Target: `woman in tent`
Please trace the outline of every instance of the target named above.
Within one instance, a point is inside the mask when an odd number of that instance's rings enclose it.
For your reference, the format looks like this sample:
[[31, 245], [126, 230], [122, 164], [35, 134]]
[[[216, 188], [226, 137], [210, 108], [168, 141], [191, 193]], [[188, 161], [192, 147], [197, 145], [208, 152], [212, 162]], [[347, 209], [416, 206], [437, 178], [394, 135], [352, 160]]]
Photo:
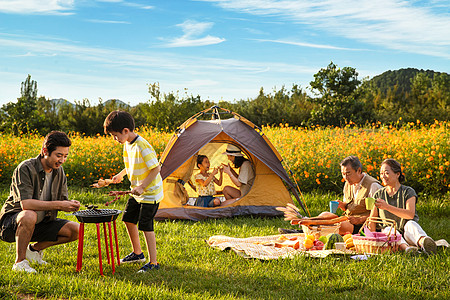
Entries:
[[229, 144], [227, 146], [226, 152], [222, 153], [227, 155], [229, 161], [233, 163], [235, 168], [239, 168], [239, 175], [234, 170], [229, 164], [225, 165], [223, 163], [223, 172], [229, 176], [231, 180], [239, 189], [231, 186], [225, 186], [223, 189], [223, 193], [226, 200], [221, 204], [222, 206], [231, 204], [238, 200], [247, 194], [251, 188], [254, 182], [255, 174], [251, 164], [249, 160], [245, 159], [239, 148], [233, 145]]
[[[377, 191], [373, 196], [376, 200], [375, 205], [371, 212], [371, 217], [380, 217], [383, 219], [391, 219], [395, 221], [398, 229], [402, 235], [400, 249], [409, 252], [416, 252], [418, 247], [427, 254], [436, 253], [436, 244], [432, 238], [428, 236], [418, 223], [418, 217], [416, 209], [416, 204], [418, 197], [415, 191], [411, 187], [401, 184], [406, 179], [402, 172], [400, 163], [394, 159], [387, 159], [382, 162], [380, 172], [380, 177], [385, 187]], [[375, 224], [369, 222], [369, 226], [372, 231], [375, 231]], [[389, 232], [389, 227], [383, 229], [383, 232]]]

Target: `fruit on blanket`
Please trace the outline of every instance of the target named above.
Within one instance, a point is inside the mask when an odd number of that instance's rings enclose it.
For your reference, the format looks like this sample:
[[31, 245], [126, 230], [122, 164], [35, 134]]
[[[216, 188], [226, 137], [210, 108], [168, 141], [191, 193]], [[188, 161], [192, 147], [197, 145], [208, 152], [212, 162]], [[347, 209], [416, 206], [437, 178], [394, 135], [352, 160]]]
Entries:
[[350, 234], [346, 234], [343, 238], [346, 245], [346, 248], [349, 249], [355, 248], [352, 235]]
[[326, 236], [321, 236], [317, 239], [320, 241], [324, 244], [326, 244], [328, 240]]
[[344, 235], [343, 238], [344, 242], [347, 242], [348, 239], [352, 239], [352, 234], [349, 233], [349, 234]]
[[341, 235], [336, 233], [332, 233], [327, 236], [327, 242], [324, 247], [324, 249], [328, 250], [336, 248], [335, 247], [335, 243], [338, 242], [344, 242], [344, 241]]
[[306, 249], [310, 249], [314, 246], [314, 242], [313, 241], [309, 239], [305, 239], [303, 244], [305, 248]]
[[324, 246], [324, 243], [321, 241], [318, 240], [314, 241], [314, 247], [310, 249], [313, 250], [323, 250]]
[[289, 239], [283, 235], [280, 235], [278, 238], [279, 241], [284, 241]]
[[314, 235], [312, 235], [308, 234], [307, 236], [306, 234], [306, 239], [308, 239], [312, 241], [313, 243], [315, 239]]

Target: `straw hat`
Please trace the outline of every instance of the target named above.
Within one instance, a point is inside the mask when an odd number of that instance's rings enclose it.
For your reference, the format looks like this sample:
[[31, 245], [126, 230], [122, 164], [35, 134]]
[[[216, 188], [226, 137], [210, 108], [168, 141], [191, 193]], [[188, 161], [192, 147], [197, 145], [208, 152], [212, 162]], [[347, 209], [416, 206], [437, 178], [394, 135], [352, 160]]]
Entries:
[[224, 154], [234, 156], [242, 157], [243, 155], [238, 147], [234, 146], [235, 145], [228, 144], [227, 147], [226, 152], [222, 153]]

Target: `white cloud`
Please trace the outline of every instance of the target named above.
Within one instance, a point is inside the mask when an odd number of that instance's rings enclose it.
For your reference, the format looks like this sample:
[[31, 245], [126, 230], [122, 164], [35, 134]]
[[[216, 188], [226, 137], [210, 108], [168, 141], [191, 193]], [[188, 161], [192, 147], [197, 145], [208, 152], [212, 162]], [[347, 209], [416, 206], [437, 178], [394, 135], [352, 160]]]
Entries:
[[132, 7], [140, 9], [148, 10], [156, 8], [154, 6], [138, 4], [139, 3], [126, 2], [122, 3], [126, 6]]
[[190, 47], [203, 46], [221, 43], [222, 42], [226, 40], [221, 38], [211, 36], [207, 36], [202, 38], [197, 39], [193, 39], [185, 37], [177, 38], [173, 39], [173, 40], [164, 46], [168, 47]]
[[253, 40], [264, 42], [268, 42], [284, 44], [293, 45], [303, 47], [313, 48], [324, 49], [336, 50], [355, 51], [360, 51], [365, 49], [356, 49], [346, 48], [329, 45], [316, 44], [301, 42], [294, 41], [280, 40], [275, 40], [259, 39], [255, 39]]
[[132, 7], [140, 9], [144, 9], [146, 10], [153, 9], [156, 7], [149, 5], [145, 5], [137, 3], [120, 0], [95, 0], [98, 2], [115, 3], [119, 3], [125, 6]]
[[52, 14], [65, 15], [74, 14], [70, 11], [72, 11], [74, 7], [74, 0], [0, 0], [0, 12], [6, 13], [29, 14]]
[[105, 20], [94, 19], [90, 19], [86, 21], [94, 23], [115, 24], [132, 24], [129, 22], [125, 21], [121, 21]]
[[[421, 54], [450, 58], [450, 17], [448, 10], [450, 6], [448, 1], [423, 1], [385, 0], [326, 0], [320, 1], [298, 0], [286, 0], [282, 1], [268, 0], [197, 0], [199, 1], [212, 2], [225, 9], [256, 15], [276, 16], [326, 31], [335, 35], [386, 48]], [[442, 9], [443, 5], [447, 9]]]
[[204, 37], [198, 37], [206, 31], [212, 28], [214, 24], [210, 22], [199, 22], [191, 20], [188, 20], [180, 24], [175, 25], [181, 28], [184, 33], [182, 37], [175, 38], [168, 42], [165, 46], [168, 47], [185, 47], [204, 46], [208, 45], [217, 44], [225, 41], [225, 39], [208, 35]]
[[[243, 98], [256, 96], [260, 87], [271, 88], [276, 85], [298, 81], [302, 77], [308, 77], [318, 69], [290, 63], [281, 63], [270, 61], [258, 61], [250, 62], [242, 60], [213, 58], [208, 57], [171, 54], [165, 51], [135, 51], [116, 49], [109, 49], [83, 46], [78, 42], [72, 42], [51, 37], [46, 38], [27, 35], [0, 34], [0, 44], [2, 48], [0, 55], [0, 61], [20, 60], [24, 66], [16, 70], [7, 66], [0, 73], [0, 77], [4, 79], [0, 84], [0, 101], [11, 101], [18, 97], [21, 83], [29, 73], [38, 82], [39, 94], [51, 98], [65, 98], [71, 101], [86, 98], [94, 102], [100, 97], [104, 99], [116, 98], [135, 104], [148, 100], [149, 96], [146, 84], [160, 82], [163, 91], [175, 91], [185, 87], [193, 93], [202, 95], [202, 99], [209, 99], [217, 100], [221, 98], [231, 100], [238, 95]], [[25, 54], [25, 57], [17, 57], [17, 53]], [[42, 65], [34, 64], [38, 59]], [[17, 86], [17, 90], [11, 89], [11, 86]], [[275, 82], [271, 76], [276, 76]]]
[[213, 24], [212, 22], [198, 22], [190, 20], [188, 20], [183, 23], [177, 25], [175, 26], [180, 27], [185, 34], [184, 36], [188, 37], [200, 35], [201, 34], [207, 30], [211, 28], [212, 28]]

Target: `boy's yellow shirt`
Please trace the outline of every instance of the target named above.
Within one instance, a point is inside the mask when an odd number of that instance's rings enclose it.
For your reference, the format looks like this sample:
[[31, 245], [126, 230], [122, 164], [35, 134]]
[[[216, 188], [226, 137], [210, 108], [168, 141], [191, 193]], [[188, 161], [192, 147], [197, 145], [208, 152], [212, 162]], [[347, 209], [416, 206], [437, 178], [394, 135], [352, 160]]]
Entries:
[[[131, 189], [141, 184], [143, 180], [147, 177], [151, 170], [158, 166], [159, 164], [156, 154], [153, 148], [145, 139], [140, 136], [138, 136], [132, 143], [126, 142], [123, 148], [123, 155], [126, 171], [131, 184]], [[163, 198], [163, 183], [162, 178], [158, 172], [156, 177], [145, 189], [144, 193], [140, 196], [132, 195], [138, 203], [159, 203]]]

